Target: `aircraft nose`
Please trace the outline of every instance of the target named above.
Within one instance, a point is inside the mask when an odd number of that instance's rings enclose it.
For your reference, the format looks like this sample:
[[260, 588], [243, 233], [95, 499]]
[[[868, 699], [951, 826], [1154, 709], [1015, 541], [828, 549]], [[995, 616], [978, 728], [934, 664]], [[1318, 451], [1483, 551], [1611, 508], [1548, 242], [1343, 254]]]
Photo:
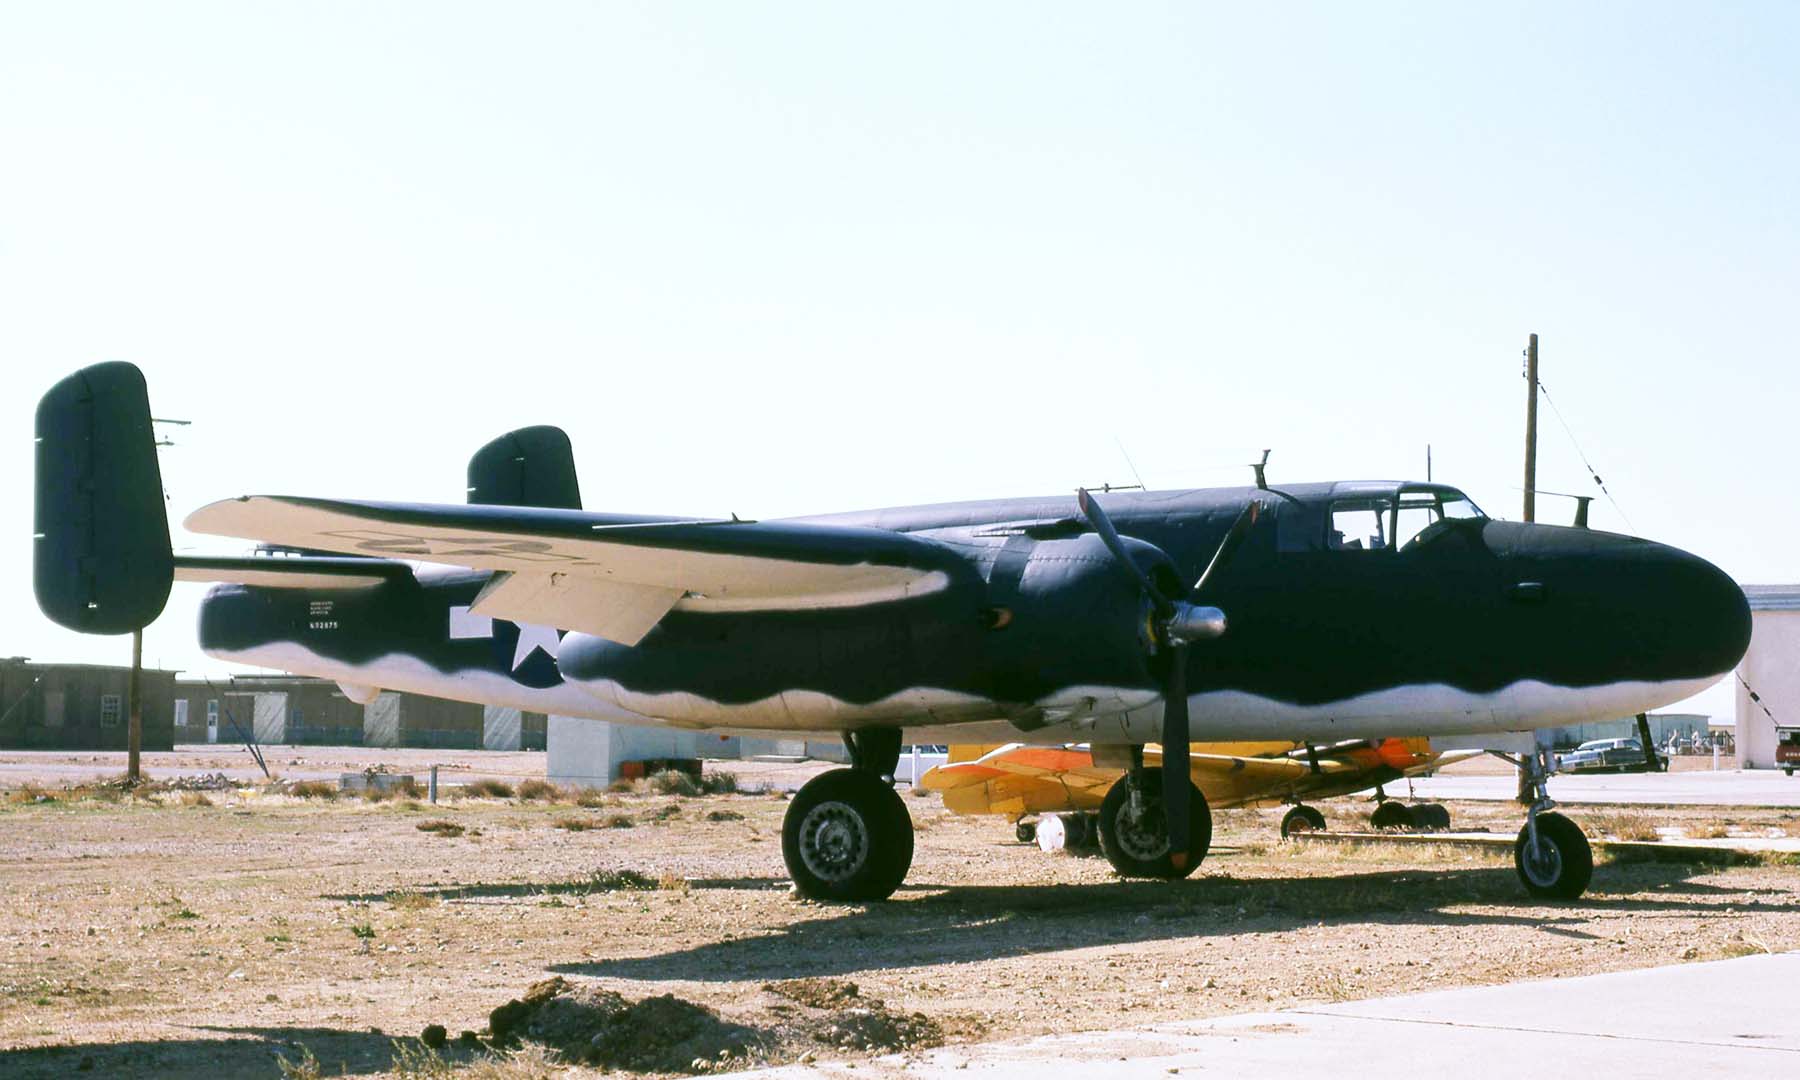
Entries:
[[1642, 659], [1656, 669], [1708, 675], [1722, 674], [1736, 667], [1748, 647], [1751, 625], [1748, 601], [1741, 587], [1723, 571], [1701, 557], [1671, 546], [1645, 542], [1629, 553], [1632, 566], [1625, 581], [1635, 581], [1642, 592], [1624, 608], [1632, 621], [1623, 629], [1635, 639]]
[[1669, 545], [1604, 532], [1548, 526], [1514, 526], [1518, 530], [1498, 547], [1514, 581], [1508, 585], [1514, 598], [1541, 603], [1546, 614], [1556, 613], [1560, 642], [1578, 656], [1600, 662], [1606, 656], [1615, 676], [1647, 681], [1716, 677], [1735, 668], [1748, 647], [1751, 623], [1747, 599], [1737, 582], [1705, 559]]

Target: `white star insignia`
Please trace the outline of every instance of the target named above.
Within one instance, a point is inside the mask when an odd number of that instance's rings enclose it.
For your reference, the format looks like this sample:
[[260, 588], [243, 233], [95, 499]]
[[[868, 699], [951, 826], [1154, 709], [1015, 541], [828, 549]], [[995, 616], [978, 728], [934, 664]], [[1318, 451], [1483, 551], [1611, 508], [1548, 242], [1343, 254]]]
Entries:
[[519, 634], [512, 663], [513, 670], [517, 671], [530, 657], [534, 651], [541, 649], [554, 660], [557, 655], [559, 640], [555, 627], [520, 623], [518, 626]]

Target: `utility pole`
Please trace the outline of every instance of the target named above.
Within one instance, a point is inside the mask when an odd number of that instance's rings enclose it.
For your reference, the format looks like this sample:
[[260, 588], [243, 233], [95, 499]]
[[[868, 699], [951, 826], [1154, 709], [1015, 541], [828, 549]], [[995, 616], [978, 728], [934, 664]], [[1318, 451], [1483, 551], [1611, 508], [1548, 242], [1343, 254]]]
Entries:
[[141, 782], [140, 763], [141, 741], [141, 713], [140, 680], [142, 661], [143, 632], [141, 628], [133, 631], [132, 662], [128, 686], [128, 757], [127, 782], [129, 786], [135, 786]]
[[1524, 470], [1523, 520], [1528, 523], [1535, 521], [1537, 424], [1538, 374], [1538, 335], [1532, 332], [1526, 352], [1526, 377], [1528, 384]]
[[[1523, 520], [1528, 523], [1535, 521], [1538, 374], [1538, 335], [1531, 333], [1525, 354], [1526, 360], [1525, 376], [1528, 382], [1524, 471]], [[1535, 799], [1535, 790], [1528, 771], [1522, 768], [1518, 772], [1516, 799], [1521, 804], [1530, 805]]]

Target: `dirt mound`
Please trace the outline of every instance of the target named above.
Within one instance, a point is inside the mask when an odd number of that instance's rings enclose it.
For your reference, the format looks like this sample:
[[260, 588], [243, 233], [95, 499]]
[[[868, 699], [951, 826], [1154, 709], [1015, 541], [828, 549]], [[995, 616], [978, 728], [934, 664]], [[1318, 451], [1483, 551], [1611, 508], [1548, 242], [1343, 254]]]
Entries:
[[525, 1038], [554, 1048], [568, 1061], [640, 1072], [706, 1072], [720, 1063], [759, 1058], [772, 1039], [764, 1031], [723, 1020], [714, 1011], [668, 994], [629, 1003], [615, 992], [571, 984], [559, 977], [534, 984], [522, 998], [507, 1003], [491, 1013], [490, 1026], [496, 1044]]
[[726, 1019], [710, 1008], [667, 994], [631, 1002], [614, 992], [556, 977], [533, 984], [524, 995], [494, 1010], [489, 1019], [492, 1042], [499, 1047], [525, 1041], [545, 1044], [569, 1062], [637, 1072], [700, 1073], [722, 1068], [795, 1061], [820, 1050], [882, 1053], [940, 1045], [945, 1037], [941, 1027], [925, 1015], [891, 1012], [882, 1001], [863, 997], [855, 983], [826, 979], [801, 979], [765, 984], [764, 989], [786, 1000], [769, 1008], [771, 1025], [761, 1027]]
[[847, 981], [822, 978], [803, 978], [764, 983], [762, 989], [812, 1009], [829, 1009], [841, 1007], [857, 1000], [860, 992], [857, 984]]

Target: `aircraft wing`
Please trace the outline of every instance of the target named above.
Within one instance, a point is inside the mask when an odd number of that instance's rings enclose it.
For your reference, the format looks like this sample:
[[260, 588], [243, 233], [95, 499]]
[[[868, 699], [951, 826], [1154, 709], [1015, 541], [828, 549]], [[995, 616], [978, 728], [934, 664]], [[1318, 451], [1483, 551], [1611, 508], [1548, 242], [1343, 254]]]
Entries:
[[[1036, 746], [1014, 743], [998, 747], [973, 760], [955, 761], [928, 770], [920, 779], [921, 788], [942, 792], [947, 809], [964, 814], [1003, 814], [1014, 817], [1035, 813], [1098, 809], [1108, 789], [1123, 774], [1118, 769], [1096, 766], [1087, 748]], [[958, 748], [952, 747], [953, 760]]]
[[[1220, 807], [1273, 803], [1302, 796], [1323, 797], [1363, 790], [1383, 781], [1436, 768], [1482, 751], [1431, 752], [1425, 741], [1392, 739], [1373, 744], [1361, 741], [1317, 749], [1312, 758], [1287, 750], [1293, 743], [1211, 744], [1213, 750], [1258, 750], [1263, 754], [1208, 752], [1208, 743], [1190, 755], [1190, 774], [1210, 805]], [[957, 760], [959, 747], [951, 747], [952, 763], [932, 769], [921, 778], [921, 787], [943, 793], [946, 807], [957, 813], [1018, 815], [1096, 809], [1123, 769], [1095, 766], [1088, 748], [1032, 746], [1014, 743], [992, 749], [971, 760]], [[1144, 753], [1146, 769], [1160, 768], [1161, 749], [1153, 744]]]
[[248, 496], [209, 504], [190, 515], [184, 524], [192, 531], [350, 555], [439, 563], [496, 572], [471, 608], [474, 613], [592, 633], [626, 644], [636, 644], [672, 607], [704, 611], [784, 610], [856, 606], [904, 599], [945, 589], [971, 570], [957, 553], [932, 541], [891, 531], [811, 523], [676, 519], [509, 506], [401, 504], [274, 496]]

